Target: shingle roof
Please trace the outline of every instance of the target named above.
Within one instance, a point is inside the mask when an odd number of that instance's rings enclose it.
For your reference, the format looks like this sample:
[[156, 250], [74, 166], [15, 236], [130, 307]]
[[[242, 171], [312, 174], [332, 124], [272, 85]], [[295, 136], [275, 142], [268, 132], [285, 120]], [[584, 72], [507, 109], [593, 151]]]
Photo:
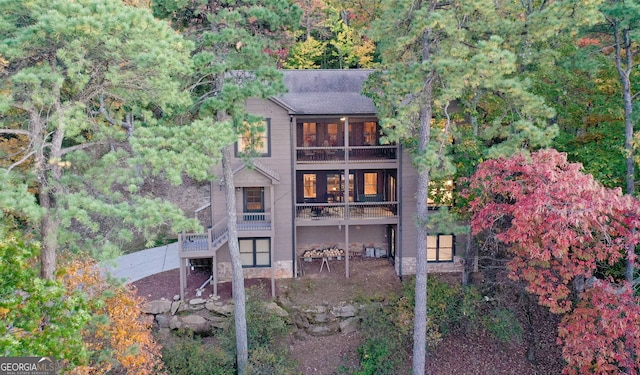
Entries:
[[283, 70], [284, 82], [288, 92], [273, 99], [295, 114], [304, 115], [340, 115], [375, 114], [376, 110], [372, 100], [361, 93], [364, 81], [373, 70], [353, 69], [347, 70]]

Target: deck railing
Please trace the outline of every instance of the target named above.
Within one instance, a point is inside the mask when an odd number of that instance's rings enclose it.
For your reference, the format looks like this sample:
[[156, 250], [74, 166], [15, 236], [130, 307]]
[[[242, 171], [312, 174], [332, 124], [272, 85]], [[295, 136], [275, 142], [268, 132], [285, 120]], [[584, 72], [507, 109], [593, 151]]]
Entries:
[[[306, 163], [333, 163], [346, 161], [344, 147], [296, 147], [296, 154], [297, 162]], [[393, 145], [387, 145], [383, 146], [350, 146], [348, 149], [349, 162], [362, 162], [386, 160], [395, 160], [397, 157], [397, 146]]]
[[302, 220], [313, 220], [352, 219], [367, 219], [397, 217], [397, 202], [349, 202], [347, 206], [343, 203], [312, 203], [296, 204], [296, 218]]
[[241, 231], [269, 230], [271, 229], [271, 212], [245, 212], [238, 215], [238, 230]]

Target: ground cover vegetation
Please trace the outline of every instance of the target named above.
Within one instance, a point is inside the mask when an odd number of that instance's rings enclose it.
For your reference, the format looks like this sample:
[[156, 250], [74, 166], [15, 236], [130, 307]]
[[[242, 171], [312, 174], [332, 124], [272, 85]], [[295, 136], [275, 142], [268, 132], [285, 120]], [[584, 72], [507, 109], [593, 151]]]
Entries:
[[[76, 1], [1, 1], [0, 9], [0, 115], [0, 207], [2, 211], [2, 296], [0, 333], [10, 355], [56, 355], [78, 369], [103, 367], [138, 373], [158, 371], [158, 347], [148, 335], [148, 324], [135, 319], [139, 303], [128, 291], [93, 274], [90, 258], [110, 258], [137, 234], [147, 237], [199, 227], [173, 205], [144, 193], [152, 177], [179, 184], [184, 175], [206, 181], [240, 133], [260, 131], [259, 122], [242, 111], [244, 97], [266, 97], [282, 90], [275, 67], [300, 68], [378, 67], [367, 90], [377, 103], [386, 141], [403, 143], [411, 152], [421, 177], [418, 192], [418, 269], [414, 290], [398, 301], [393, 329], [372, 332], [361, 350], [361, 373], [386, 373], [395, 353], [413, 353], [412, 373], [424, 373], [426, 350], [454, 326], [481, 326], [503, 339], [516, 339], [531, 328], [517, 324], [514, 311], [498, 306], [476, 321], [474, 289], [453, 292], [427, 277], [426, 236], [452, 224], [451, 213], [470, 220], [475, 238], [468, 241], [467, 266], [477, 263], [494, 287], [506, 281], [497, 275], [508, 272], [515, 286], [539, 298], [540, 303], [563, 317], [558, 334], [567, 373], [638, 373], [638, 275], [635, 261], [638, 241], [637, 155], [633, 146], [637, 84], [637, 21], [640, 7], [637, 1], [524, 1], [516, 3], [473, 1], [337, 1], [259, 2], [144, 1], [88, 0]], [[452, 178], [471, 193], [458, 196], [448, 215], [430, 215], [426, 205], [433, 183]], [[252, 339], [236, 341], [236, 359], [224, 364], [244, 374], [251, 365], [280, 366], [280, 361], [255, 348], [261, 360], [250, 360]], [[431, 295], [456, 295], [462, 306], [429, 305]], [[402, 347], [399, 335], [412, 335], [413, 347], [391, 352], [376, 343], [384, 339], [389, 347]], [[234, 266], [238, 294], [242, 296], [241, 269]], [[127, 328], [133, 340], [119, 334], [125, 321], [138, 325]], [[230, 77], [234, 70], [254, 70], [253, 76]], [[553, 151], [535, 151], [549, 145], [567, 152], [568, 158]], [[127, 353], [143, 353], [144, 363], [136, 363]], [[598, 183], [569, 161], [579, 161]], [[236, 323], [252, 312], [240, 308]], [[441, 309], [452, 322], [444, 324], [438, 317]], [[381, 313], [374, 309], [367, 317], [374, 322]], [[245, 335], [240, 323], [235, 340]], [[81, 283], [73, 277], [89, 277]]]

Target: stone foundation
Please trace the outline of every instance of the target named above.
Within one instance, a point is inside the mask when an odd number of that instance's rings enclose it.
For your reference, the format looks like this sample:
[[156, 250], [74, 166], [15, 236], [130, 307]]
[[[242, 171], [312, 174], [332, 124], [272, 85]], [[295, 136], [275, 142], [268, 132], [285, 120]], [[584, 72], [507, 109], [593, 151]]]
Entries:
[[[464, 269], [463, 259], [458, 256], [454, 256], [453, 262], [432, 263], [428, 263], [427, 268], [428, 272], [441, 273], [462, 273]], [[416, 271], [416, 257], [403, 257], [402, 260], [402, 275], [415, 275]], [[395, 268], [398, 275], [400, 271], [399, 267], [400, 263], [396, 261]]]
[[[277, 261], [274, 265], [275, 278], [278, 279], [289, 278], [293, 278], [293, 261]], [[272, 275], [272, 270], [269, 266], [264, 268], [244, 268], [243, 273], [244, 277], [249, 279], [256, 278], [266, 278], [270, 279]], [[217, 264], [218, 274], [218, 282], [230, 282], [232, 279], [232, 271], [231, 262], [220, 262]]]

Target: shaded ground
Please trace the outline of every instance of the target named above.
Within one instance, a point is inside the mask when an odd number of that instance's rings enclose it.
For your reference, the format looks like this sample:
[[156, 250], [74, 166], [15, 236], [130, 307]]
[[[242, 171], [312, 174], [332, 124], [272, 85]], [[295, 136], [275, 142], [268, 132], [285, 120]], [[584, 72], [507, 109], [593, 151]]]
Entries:
[[[517, 375], [558, 374], [562, 371], [559, 348], [555, 345], [556, 321], [543, 314], [536, 317], [536, 336], [534, 340], [525, 340], [520, 344], [505, 345], [498, 343], [481, 332], [474, 334], [458, 334], [445, 338], [436, 351], [428, 355], [426, 373], [433, 375], [512, 374]], [[304, 262], [304, 276], [296, 280], [276, 280], [276, 295], [289, 298], [294, 304], [334, 304], [341, 301], [380, 300], [392, 300], [401, 293], [402, 286], [387, 259], [366, 259], [350, 261], [350, 277], [345, 279], [345, 262], [334, 260], [329, 262], [331, 273], [324, 268], [320, 273], [321, 261]], [[363, 340], [358, 333], [320, 337], [314, 337], [301, 333], [288, 336], [287, 343], [290, 354], [299, 364], [300, 374], [347, 374], [344, 369], [356, 367], [358, 361], [356, 350]], [[152, 299], [163, 297], [170, 299], [179, 292], [179, 278], [178, 269], [158, 274], [135, 282], [139, 295]], [[192, 299], [196, 291], [209, 276], [209, 272], [195, 271], [189, 276], [186, 297]], [[220, 283], [217, 289], [222, 300], [231, 298], [231, 283]], [[247, 287], [260, 284], [264, 286], [266, 293], [270, 297], [270, 279], [245, 280]], [[526, 358], [529, 347], [528, 342], [535, 342], [537, 363], [532, 365]], [[208, 296], [212, 290], [209, 286], [203, 295]], [[456, 277], [446, 277], [453, 282], [458, 282]], [[411, 359], [407, 357], [407, 364], [411, 364]]]

